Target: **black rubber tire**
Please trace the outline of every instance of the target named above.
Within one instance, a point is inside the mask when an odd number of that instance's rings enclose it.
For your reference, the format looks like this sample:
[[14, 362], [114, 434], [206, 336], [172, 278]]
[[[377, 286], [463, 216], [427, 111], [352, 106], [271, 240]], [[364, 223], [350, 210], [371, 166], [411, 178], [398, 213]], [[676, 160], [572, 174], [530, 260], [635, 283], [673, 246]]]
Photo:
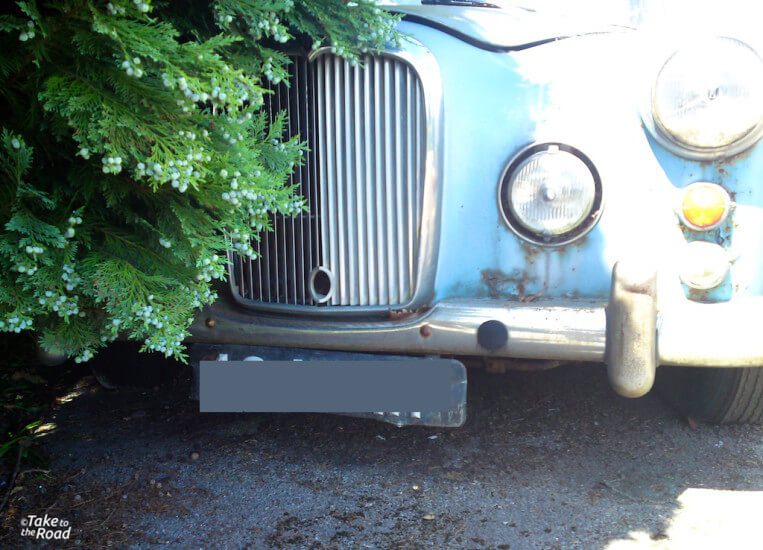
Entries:
[[731, 424], [763, 424], [763, 368], [700, 368], [678, 367], [661, 367], [657, 369], [656, 389], [667, 402], [681, 413], [692, 418], [714, 423]]

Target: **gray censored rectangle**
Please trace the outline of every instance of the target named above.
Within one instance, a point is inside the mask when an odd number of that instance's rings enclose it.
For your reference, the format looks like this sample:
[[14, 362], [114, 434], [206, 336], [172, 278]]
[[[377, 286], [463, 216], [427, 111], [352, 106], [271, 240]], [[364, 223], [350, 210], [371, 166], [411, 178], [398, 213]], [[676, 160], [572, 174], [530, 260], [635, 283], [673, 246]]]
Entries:
[[466, 369], [459, 361], [440, 359], [414, 359], [397, 361], [204, 361], [200, 362], [200, 412], [318, 412], [333, 413], [388, 412], [447, 411], [463, 403], [464, 398], [463, 385], [466, 379]]

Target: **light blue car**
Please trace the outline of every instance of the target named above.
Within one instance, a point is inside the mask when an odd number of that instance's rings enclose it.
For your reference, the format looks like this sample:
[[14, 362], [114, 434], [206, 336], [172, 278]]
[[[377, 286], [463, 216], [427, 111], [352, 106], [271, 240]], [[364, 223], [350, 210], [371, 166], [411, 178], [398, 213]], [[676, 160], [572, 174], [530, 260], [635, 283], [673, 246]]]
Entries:
[[[618, 1], [425, 1], [386, 2], [402, 15], [403, 45], [354, 66], [326, 50], [295, 52], [289, 87], [281, 85], [267, 101], [271, 112], [288, 111], [290, 132], [308, 140], [311, 151], [292, 181], [311, 207], [307, 214], [274, 220], [274, 229], [254, 245], [260, 257], [252, 262], [230, 254], [230, 285], [193, 326], [196, 359], [351, 359], [392, 356], [477, 358], [489, 369], [546, 367], [568, 361], [605, 362], [614, 391], [629, 397], [643, 396], [656, 384], [685, 413], [712, 421], [746, 422], [763, 420], [763, 311], [763, 145], [763, 36], [754, 3]], [[464, 414], [436, 420], [424, 410], [377, 414], [398, 423], [460, 424]]]

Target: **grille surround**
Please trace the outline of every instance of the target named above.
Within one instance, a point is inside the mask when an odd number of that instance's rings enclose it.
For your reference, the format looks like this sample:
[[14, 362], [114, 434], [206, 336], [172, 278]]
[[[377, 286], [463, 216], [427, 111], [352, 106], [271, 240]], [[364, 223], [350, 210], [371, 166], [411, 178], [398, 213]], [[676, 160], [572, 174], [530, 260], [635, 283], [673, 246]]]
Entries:
[[[329, 225], [321, 220], [321, 216], [332, 215], [314, 192], [309, 214], [293, 218], [276, 218], [275, 231], [269, 232], [268, 238], [280, 238], [274, 234], [281, 226], [285, 252], [288, 238], [296, 240], [307, 236], [322, 242], [307, 245], [313, 256], [302, 256], [304, 264], [300, 271], [302, 278], [291, 289], [304, 303], [286, 303], [261, 299], [255, 294], [252, 274], [257, 261], [249, 261], [229, 252], [229, 287], [232, 298], [239, 304], [250, 309], [281, 314], [324, 315], [365, 315], [395, 311], [413, 311], [427, 305], [434, 295], [434, 279], [439, 231], [440, 191], [439, 187], [442, 111], [440, 71], [432, 53], [418, 43], [410, 41], [399, 50], [385, 52], [373, 58], [383, 69], [387, 61], [391, 67], [404, 66], [419, 87], [422, 123], [420, 156], [420, 191], [418, 201], [417, 239], [413, 247], [408, 247], [410, 276], [407, 282], [409, 291], [405, 293], [406, 287], [402, 283], [396, 297], [401, 299], [385, 302], [380, 295], [376, 302], [361, 295], [364, 281], [355, 281], [358, 296], [347, 298], [348, 289], [338, 286], [343, 296], [335, 297], [324, 304], [310, 303], [307, 282], [309, 267], [322, 266], [323, 246], [330, 236], [325, 234]], [[308, 160], [298, 173], [298, 179], [307, 171], [310, 185], [317, 191], [324, 166], [317, 166]], [[326, 47], [311, 53], [303, 62], [314, 63], [329, 60], [342, 64]], [[377, 273], [370, 269], [365, 274], [359, 269], [358, 277], [376, 278]], [[371, 148], [386, 147], [383, 134], [381, 142], [372, 138]], [[340, 285], [353, 276], [346, 271], [337, 277]], [[384, 187], [385, 183], [372, 178], [366, 181], [368, 185]], [[361, 221], [366, 212], [361, 212], [360, 202], [356, 201], [358, 210], [355, 222]], [[296, 273], [300, 260], [297, 253], [290, 257]], [[330, 142], [317, 145], [332, 153]], [[365, 287], [370, 295], [373, 281], [365, 281]], [[368, 71], [363, 69], [360, 76], [368, 81]], [[309, 233], [305, 232], [304, 223], [313, 224]], [[316, 96], [321, 96], [316, 83], [313, 89]], [[358, 258], [347, 255], [345, 259], [358, 262]], [[405, 246], [410, 246], [410, 234], [406, 236]], [[392, 158], [392, 162], [400, 166], [400, 159]], [[359, 171], [366, 168], [362, 166], [350, 166]], [[338, 233], [333, 237], [336, 241], [342, 234]], [[417, 214], [409, 208], [406, 213]], [[351, 116], [345, 113], [344, 120]], [[318, 118], [317, 110], [312, 113]], [[366, 222], [366, 229], [372, 225]], [[251, 283], [247, 290], [247, 280]]]

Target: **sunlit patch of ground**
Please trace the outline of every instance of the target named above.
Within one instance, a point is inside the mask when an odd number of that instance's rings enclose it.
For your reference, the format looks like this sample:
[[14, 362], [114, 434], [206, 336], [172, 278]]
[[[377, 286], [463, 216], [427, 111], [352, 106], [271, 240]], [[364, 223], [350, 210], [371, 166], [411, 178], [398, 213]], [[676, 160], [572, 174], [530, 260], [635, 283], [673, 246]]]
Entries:
[[688, 488], [678, 498], [678, 507], [669, 521], [665, 530], [656, 537], [652, 534], [641, 531], [630, 532], [628, 539], [616, 540], [606, 546], [606, 550], [693, 550], [710, 549], [759, 550], [763, 544], [763, 491], [741, 491], [695, 488]]

